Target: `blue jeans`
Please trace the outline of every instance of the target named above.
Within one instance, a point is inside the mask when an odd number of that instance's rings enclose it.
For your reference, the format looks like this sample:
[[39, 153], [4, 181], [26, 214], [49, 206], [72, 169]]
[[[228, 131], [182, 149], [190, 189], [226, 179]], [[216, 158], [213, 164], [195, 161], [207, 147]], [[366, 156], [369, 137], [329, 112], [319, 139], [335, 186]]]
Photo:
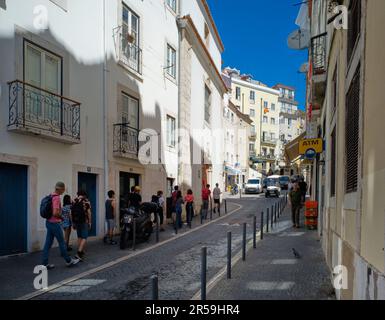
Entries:
[[182, 208], [177, 207], [176, 210], [176, 222], [177, 228], [181, 229], [183, 225], [182, 220]]
[[68, 254], [67, 250], [67, 246], [64, 239], [63, 231], [62, 227], [60, 223], [53, 223], [46, 221], [46, 225], [47, 231], [46, 239], [43, 251], [43, 265], [48, 265], [49, 255], [49, 251], [51, 248], [55, 238], [57, 239], [59, 246], [61, 254], [61, 255], [68, 264], [71, 260], [70, 256]]

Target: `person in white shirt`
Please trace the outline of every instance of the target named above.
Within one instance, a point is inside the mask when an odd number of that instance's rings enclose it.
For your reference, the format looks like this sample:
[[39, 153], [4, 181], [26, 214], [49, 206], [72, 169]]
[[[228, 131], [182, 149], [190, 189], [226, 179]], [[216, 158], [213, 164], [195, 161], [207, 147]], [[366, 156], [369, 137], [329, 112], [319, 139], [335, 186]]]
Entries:
[[213, 191], [214, 207], [214, 212], [215, 214], [217, 210], [220, 215], [220, 198], [222, 193], [219, 187], [219, 185], [217, 182], [216, 187]]

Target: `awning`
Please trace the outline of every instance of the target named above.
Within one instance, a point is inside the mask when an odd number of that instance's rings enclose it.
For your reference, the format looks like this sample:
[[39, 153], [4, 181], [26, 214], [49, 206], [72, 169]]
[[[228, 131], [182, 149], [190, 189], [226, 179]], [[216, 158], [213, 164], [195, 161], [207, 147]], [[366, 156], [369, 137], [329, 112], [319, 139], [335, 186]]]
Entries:
[[305, 139], [306, 135], [306, 132], [304, 132], [304, 133], [289, 143], [285, 145], [285, 155], [287, 160], [291, 163], [298, 159], [301, 155], [299, 153], [299, 144], [301, 140]]
[[242, 173], [242, 171], [238, 170], [228, 166], [225, 167], [225, 172], [229, 175], [241, 175]]

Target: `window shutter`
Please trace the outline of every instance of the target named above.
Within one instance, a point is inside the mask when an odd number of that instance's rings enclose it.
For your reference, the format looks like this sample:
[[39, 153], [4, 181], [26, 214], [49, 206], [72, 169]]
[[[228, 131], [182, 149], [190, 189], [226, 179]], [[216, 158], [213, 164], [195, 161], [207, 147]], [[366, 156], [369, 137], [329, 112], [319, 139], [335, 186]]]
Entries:
[[360, 106], [359, 102], [360, 94], [360, 68], [359, 66], [353, 79], [346, 98], [346, 114], [345, 125], [346, 135], [345, 133], [346, 145], [346, 192], [349, 193], [357, 191], [358, 183], [358, 171], [359, 139], [359, 126]]

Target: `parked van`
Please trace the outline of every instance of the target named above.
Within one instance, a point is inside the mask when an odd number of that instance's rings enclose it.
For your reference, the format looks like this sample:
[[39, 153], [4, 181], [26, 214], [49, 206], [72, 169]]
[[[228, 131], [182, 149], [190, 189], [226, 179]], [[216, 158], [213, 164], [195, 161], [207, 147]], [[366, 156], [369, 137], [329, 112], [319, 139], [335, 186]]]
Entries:
[[266, 198], [270, 197], [271, 196], [279, 197], [281, 193], [280, 176], [276, 175], [272, 176], [268, 176], [270, 177], [266, 178], [266, 189], [265, 194]]

